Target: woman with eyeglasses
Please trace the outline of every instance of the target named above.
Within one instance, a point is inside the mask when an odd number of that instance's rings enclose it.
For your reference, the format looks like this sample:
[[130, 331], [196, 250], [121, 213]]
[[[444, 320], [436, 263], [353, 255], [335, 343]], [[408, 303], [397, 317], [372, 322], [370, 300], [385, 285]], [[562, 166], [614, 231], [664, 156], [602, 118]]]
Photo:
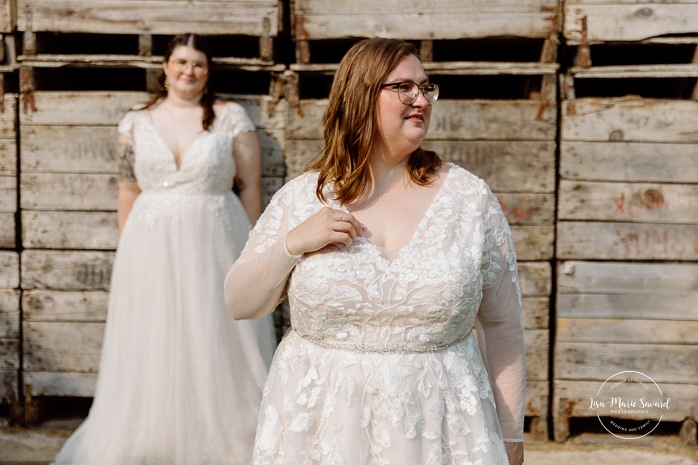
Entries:
[[[228, 314], [221, 288], [227, 272], [244, 245], [251, 227], [261, 213], [261, 154], [256, 129], [241, 104], [217, 99], [211, 89], [211, 56], [203, 38], [192, 33], [173, 37], [163, 58], [160, 91], [148, 104], [128, 112], [118, 126], [120, 135], [118, 201], [118, 221], [121, 233], [114, 264], [101, 362], [94, 400], [88, 417], [56, 456], [55, 464], [110, 465], [250, 465], [259, 404], [276, 343], [273, 323], [270, 316], [254, 321], [236, 322]], [[238, 187], [238, 196], [233, 191], [233, 183]]]
[[[394, 39], [368, 39], [355, 44], [338, 65], [323, 118], [325, 147], [304, 173], [281, 188], [259, 219], [241, 255], [227, 275], [225, 292], [228, 309], [236, 320], [266, 317], [284, 297], [289, 299], [292, 328], [279, 344], [264, 391], [252, 463], [258, 465], [304, 464], [399, 465], [457, 464], [520, 465], [523, 461], [525, 359], [517, 263], [509, 226], [495, 196], [482, 179], [422, 148], [440, 88], [428, 80], [413, 44]], [[479, 327], [477, 340], [472, 328]]]

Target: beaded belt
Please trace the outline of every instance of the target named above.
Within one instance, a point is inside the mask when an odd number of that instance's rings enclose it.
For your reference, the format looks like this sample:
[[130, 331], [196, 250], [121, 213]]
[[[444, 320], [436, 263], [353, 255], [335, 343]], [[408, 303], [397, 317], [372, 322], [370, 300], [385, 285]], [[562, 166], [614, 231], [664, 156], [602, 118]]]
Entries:
[[462, 343], [469, 337], [471, 333], [467, 333], [460, 338], [454, 341], [442, 344], [437, 344], [422, 346], [412, 346], [393, 344], [376, 343], [374, 344], [345, 344], [313, 338], [299, 334], [294, 327], [293, 332], [304, 340], [324, 348], [347, 351], [365, 354], [399, 354], [422, 353], [431, 353], [440, 351]]

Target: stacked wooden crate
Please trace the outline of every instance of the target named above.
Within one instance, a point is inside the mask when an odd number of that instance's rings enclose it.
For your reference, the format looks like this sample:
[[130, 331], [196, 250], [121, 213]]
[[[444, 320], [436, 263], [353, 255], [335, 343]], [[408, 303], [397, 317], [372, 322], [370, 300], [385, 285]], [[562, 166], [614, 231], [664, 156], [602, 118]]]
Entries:
[[[698, 86], [698, 4], [694, 1], [646, 2], [567, 0], [564, 34], [574, 54], [571, 68], [562, 81], [560, 172], [557, 236], [557, 311], [554, 365], [553, 420], [556, 441], [569, 437], [571, 419], [598, 416], [589, 403], [606, 379], [622, 371], [637, 371], [649, 375], [672, 401], [670, 410], [662, 412], [661, 421], [682, 422], [685, 440], [696, 444], [695, 421], [698, 410], [698, 266]], [[618, 413], [618, 419], [659, 420], [658, 413]]]
[[12, 286], [21, 288], [24, 421], [38, 420], [37, 406], [43, 396], [92, 396], [97, 374], [113, 259], [118, 237], [116, 219], [117, 168], [116, 163], [117, 122], [130, 107], [147, 100], [155, 76], [159, 71], [165, 46], [171, 36], [185, 31], [206, 34], [215, 54], [215, 82], [222, 96], [242, 103], [259, 129], [263, 152], [263, 177], [265, 201], [280, 187], [284, 177], [283, 150], [285, 104], [276, 93], [276, 76], [285, 70], [285, 65], [274, 63], [274, 49], [280, 26], [280, 1], [203, 1], [199, 2], [163, 1], [78, 1], [18, 0], [17, 28], [22, 38], [22, 53], [18, 57], [21, 98], [19, 113], [20, 160], [19, 187], [21, 230], [21, 270], [16, 256]]
[[528, 400], [526, 414], [531, 419], [530, 430], [539, 437], [546, 437], [549, 393], [549, 322], [554, 234], [556, 144], [557, 131], [556, 60], [559, 12], [557, 0], [441, 1], [431, 9], [421, 4], [391, 0], [377, 3], [366, 0], [355, 2], [296, 0], [292, 6], [291, 24], [296, 47], [296, 60], [287, 74], [287, 99], [289, 104], [286, 143], [287, 179], [297, 175], [322, 148], [322, 116], [333, 73], [344, 52], [354, 43], [363, 37], [388, 37], [416, 42], [430, 80], [441, 85], [441, 96], [434, 109], [426, 148], [435, 150], [446, 160], [460, 165], [486, 180], [498, 196], [512, 227], [518, 256], [524, 302], [524, 313], [528, 359]]

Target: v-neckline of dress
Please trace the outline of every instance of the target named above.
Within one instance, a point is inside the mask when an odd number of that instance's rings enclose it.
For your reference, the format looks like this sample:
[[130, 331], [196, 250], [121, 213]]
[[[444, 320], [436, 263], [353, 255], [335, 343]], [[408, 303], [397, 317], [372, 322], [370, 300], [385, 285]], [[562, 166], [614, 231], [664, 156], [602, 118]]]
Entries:
[[[366, 247], [366, 248], [375, 252], [379, 258], [388, 263], [389, 266], [398, 261], [404, 255], [405, 251], [412, 247], [419, 236], [425, 224], [432, 215], [432, 211], [436, 206], [446, 187], [451, 175], [451, 168], [445, 173], [445, 177], [427, 208], [424, 211], [422, 217], [418, 223], [408, 242], [401, 246], [397, 247], [381, 247], [371, 242], [363, 236], [356, 239]], [[386, 251], [395, 252], [390, 254], [392, 258], [386, 257]], [[342, 210], [350, 213], [346, 207], [341, 207]]]
[[169, 159], [174, 166], [176, 172], [180, 172], [185, 160], [188, 158], [187, 155], [193, 146], [209, 131], [203, 130], [198, 134], [181, 154], [179, 160], [179, 164], [175, 154], [171, 147], [167, 143], [157, 127], [152, 117], [150, 110], [146, 110], [147, 121], [156, 135], [158, 139], [166, 149], [169, 155]]

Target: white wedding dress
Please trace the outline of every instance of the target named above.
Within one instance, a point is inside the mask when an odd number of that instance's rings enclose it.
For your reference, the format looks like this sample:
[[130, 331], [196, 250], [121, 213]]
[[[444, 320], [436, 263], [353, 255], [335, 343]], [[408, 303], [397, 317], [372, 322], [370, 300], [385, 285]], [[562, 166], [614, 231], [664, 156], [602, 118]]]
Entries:
[[[281, 187], [256, 225], [245, 249], [228, 275], [227, 297], [248, 303], [250, 307], [271, 309], [287, 292], [293, 329], [279, 344], [264, 391], [253, 459], [254, 465], [508, 465], [503, 441], [523, 441], [525, 362], [519, 283], [511, 233], [497, 200], [484, 182], [456, 165], [448, 165], [447, 176], [427, 211], [405, 211], [421, 221], [410, 242], [398, 250], [381, 249], [362, 236], [344, 251], [333, 245], [300, 257], [291, 255], [286, 248], [286, 234], [323, 207], [315, 194], [318, 173], [306, 173]], [[330, 201], [332, 208], [344, 208]], [[472, 328], [479, 328], [477, 339]]]
[[276, 344], [272, 318], [243, 322], [233, 321], [225, 307], [223, 291], [224, 276], [246, 242], [251, 227], [241, 203], [231, 189], [234, 176], [233, 139], [239, 132], [256, 129], [241, 106], [230, 101], [217, 116], [210, 130], [203, 132], [185, 153], [178, 169], [172, 154], [151, 121], [148, 110], [129, 111], [119, 125], [119, 132], [134, 142], [135, 172], [141, 191], [122, 230], [113, 270], [108, 315], [95, 398], [87, 419], [68, 440], [56, 458], [56, 465], [249, 465], [262, 391]]

